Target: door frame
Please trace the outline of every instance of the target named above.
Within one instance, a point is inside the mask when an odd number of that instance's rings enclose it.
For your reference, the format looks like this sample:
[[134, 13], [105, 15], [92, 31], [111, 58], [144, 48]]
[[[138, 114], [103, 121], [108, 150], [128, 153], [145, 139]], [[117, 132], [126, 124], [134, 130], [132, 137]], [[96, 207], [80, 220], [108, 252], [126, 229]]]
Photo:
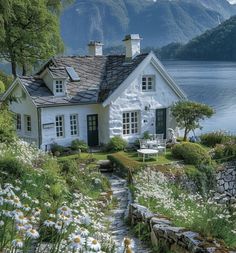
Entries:
[[157, 129], [157, 112], [158, 110], [162, 110], [166, 113], [163, 114], [164, 118], [163, 116], [164, 128], [164, 139], [166, 139], [167, 131], [167, 108], [158, 108], [156, 109], [155, 110], [155, 132], [156, 134], [160, 133], [161, 135], [161, 132], [158, 132]]
[[[87, 142], [88, 146], [95, 147], [95, 146], [99, 146], [99, 130], [98, 126], [99, 128], [98, 121], [98, 114], [88, 114], [87, 117]], [[92, 143], [90, 138], [92, 137], [88, 134], [92, 132], [89, 130], [89, 117], [93, 117], [91, 116], [96, 116], [96, 129], [97, 127], [96, 133], [97, 131], [94, 143]]]

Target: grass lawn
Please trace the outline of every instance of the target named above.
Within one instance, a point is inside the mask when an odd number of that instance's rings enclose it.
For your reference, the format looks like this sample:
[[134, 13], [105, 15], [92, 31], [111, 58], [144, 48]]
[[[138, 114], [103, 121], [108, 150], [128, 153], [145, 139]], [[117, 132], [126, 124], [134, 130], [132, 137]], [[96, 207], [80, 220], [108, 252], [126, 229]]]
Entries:
[[[150, 157], [148, 160], [146, 157], [145, 162], [146, 163], [143, 163], [143, 159], [141, 156], [139, 157], [137, 152], [136, 151], [132, 151], [126, 152], [122, 151], [118, 152], [118, 153], [126, 158], [137, 162], [141, 164], [139, 165], [145, 164], [160, 165], [167, 164], [171, 162], [176, 161], [177, 160], [173, 158], [170, 150], [167, 150], [166, 154], [160, 154], [156, 157]], [[58, 160], [60, 161], [64, 160], [80, 158], [82, 160], [90, 159], [93, 158], [98, 161], [99, 160], [106, 160], [109, 153], [103, 152], [96, 152], [96, 153], [89, 154], [91, 153], [84, 153], [71, 155], [67, 156], [59, 157]], [[112, 153], [115, 154], [117, 153]]]
[[138, 153], [134, 151], [132, 152], [120, 152], [120, 153], [129, 158], [140, 163], [140, 164], [145, 164], [160, 165], [168, 164], [174, 161], [178, 161], [175, 159], [174, 159], [172, 155], [170, 150], [167, 149], [166, 154], [160, 154], [156, 157], [150, 157], [149, 159], [145, 159], [145, 162], [143, 163], [143, 159], [142, 156], [138, 156]]
[[101, 160], [106, 160], [107, 158], [108, 153], [102, 152], [97, 152], [95, 153], [91, 153], [93, 154], [88, 153], [84, 153], [71, 155], [59, 157], [58, 158], [59, 161], [66, 160], [74, 159], [79, 158], [82, 160], [92, 159], [92, 158], [98, 161]]

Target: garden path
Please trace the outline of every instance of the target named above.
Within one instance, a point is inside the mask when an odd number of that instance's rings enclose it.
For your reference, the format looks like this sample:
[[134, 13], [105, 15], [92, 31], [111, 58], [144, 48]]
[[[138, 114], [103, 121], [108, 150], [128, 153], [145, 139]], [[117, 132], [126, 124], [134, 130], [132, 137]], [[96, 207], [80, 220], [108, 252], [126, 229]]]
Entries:
[[117, 253], [123, 253], [124, 251], [122, 243], [125, 236], [131, 238], [134, 244], [133, 247], [133, 252], [138, 253], [151, 253], [151, 250], [142, 242], [136, 237], [132, 233], [129, 226], [125, 222], [125, 218], [128, 214], [128, 206], [131, 201], [131, 195], [129, 190], [127, 186], [127, 181], [113, 174], [108, 174], [108, 178], [110, 182], [113, 193], [113, 197], [117, 198], [117, 202], [116, 209], [112, 210], [112, 214], [107, 218], [111, 224], [110, 228], [111, 232], [113, 238], [116, 243], [117, 249]]

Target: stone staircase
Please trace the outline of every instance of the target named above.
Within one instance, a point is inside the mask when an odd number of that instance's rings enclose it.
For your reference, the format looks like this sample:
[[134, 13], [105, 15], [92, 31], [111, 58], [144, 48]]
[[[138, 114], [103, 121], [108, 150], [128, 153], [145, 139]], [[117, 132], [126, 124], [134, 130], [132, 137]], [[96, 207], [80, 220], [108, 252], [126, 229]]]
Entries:
[[138, 253], [151, 253], [151, 250], [142, 242], [131, 233], [130, 228], [125, 222], [125, 218], [128, 214], [128, 206], [131, 201], [131, 195], [129, 189], [128, 189], [126, 180], [122, 179], [114, 174], [107, 174], [108, 178], [110, 182], [113, 193], [113, 197], [117, 199], [117, 204], [116, 208], [112, 212], [112, 213], [107, 219], [111, 224], [110, 228], [112, 236], [116, 244], [117, 253], [124, 253], [123, 245], [122, 245], [124, 237], [128, 237], [132, 239], [134, 244], [133, 247], [133, 252]]

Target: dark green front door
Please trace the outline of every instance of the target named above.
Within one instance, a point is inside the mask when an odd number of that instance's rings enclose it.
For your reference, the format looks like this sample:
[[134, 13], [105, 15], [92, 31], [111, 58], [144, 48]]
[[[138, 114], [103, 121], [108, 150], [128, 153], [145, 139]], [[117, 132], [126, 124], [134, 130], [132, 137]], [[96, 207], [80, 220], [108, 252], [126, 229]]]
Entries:
[[92, 115], [87, 115], [87, 125], [88, 141], [88, 146], [97, 146], [99, 145], [98, 130], [98, 115], [96, 114]]
[[166, 108], [162, 109], [157, 109], [156, 112], [156, 134], [164, 134], [164, 138], [166, 138]]

